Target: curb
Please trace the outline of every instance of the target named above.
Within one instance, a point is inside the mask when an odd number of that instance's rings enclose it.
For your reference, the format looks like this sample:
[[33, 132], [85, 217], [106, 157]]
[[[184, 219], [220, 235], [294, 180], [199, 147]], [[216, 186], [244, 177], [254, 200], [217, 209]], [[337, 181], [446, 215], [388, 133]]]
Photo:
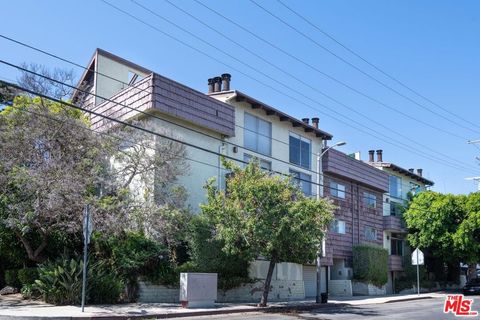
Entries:
[[389, 303], [402, 302], [409, 301], [418, 300], [433, 299], [435, 297], [429, 296], [425, 296], [423, 297], [415, 297], [403, 299], [397, 300], [386, 301], [385, 303]]
[[129, 315], [99, 315], [71, 317], [59, 316], [46, 317], [44, 316], [15, 316], [11, 315], [7, 316], [0, 316], [0, 320], [16, 320], [20, 319], [27, 320], [117, 320], [140, 319], [150, 319], [154, 318], [159, 319], [164, 319], [184, 317], [205, 316], [214, 315], [263, 312], [268, 313], [283, 312], [291, 310], [302, 311], [317, 309], [342, 307], [348, 304], [333, 303], [321, 304], [312, 303], [312, 304], [284, 306], [258, 307], [231, 309], [224, 309], [201, 311], [189, 311], [174, 313], [161, 313], [157, 314], [153, 313], [149, 314]]

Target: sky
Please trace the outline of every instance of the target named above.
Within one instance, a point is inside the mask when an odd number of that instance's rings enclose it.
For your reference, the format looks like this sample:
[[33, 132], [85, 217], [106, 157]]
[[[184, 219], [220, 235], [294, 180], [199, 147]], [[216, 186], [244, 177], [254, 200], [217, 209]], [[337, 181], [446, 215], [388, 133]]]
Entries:
[[[344, 140], [347, 144], [339, 149], [348, 153], [360, 151], [364, 161], [370, 149], [383, 149], [383, 161], [392, 162], [404, 168], [423, 168], [424, 175], [435, 182], [433, 190], [458, 194], [473, 192], [478, 186], [465, 177], [480, 176], [480, 145], [467, 144], [468, 140], [480, 139], [480, 1], [426, 0], [385, 1], [377, 0], [349, 1], [340, 0], [318, 1], [281, 0], [318, 28], [306, 23], [276, 0], [254, 0], [268, 11], [267, 13], [250, 0], [226, 1], [198, 0], [169, 0], [177, 6], [227, 37], [221, 36], [163, 0], [156, 1], [134, 0], [109, 1], [137, 19], [120, 12], [100, 0], [72, 1], [17, 1], [2, 2], [2, 25], [0, 33], [83, 65], [87, 65], [96, 47], [101, 48], [200, 91], [207, 91], [207, 79], [227, 72], [232, 75], [232, 87], [298, 118], [320, 117], [320, 128], [334, 135], [332, 143]], [[83, 70], [0, 38], [0, 59], [16, 64], [33, 62], [53, 68], [73, 69], [79, 77]], [[19, 75], [16, 70], [0, 64], [0, 78], [15, 81]], [[251, 32], [246, 32], [206, 8], [215, 10]], [[373, 67], [338, 44], [333, 38], [379, 69]], [[290, 25], [285, 25], [268, 12], [272, 13]], [[176, 24], [187, 32], [168, 23], [166, 19]], [[276, 49], [256, 37], [269, 41]], [[428, 99], [417, 96], [408, 87]], [[386, 75], [399, 80], [406, 88]], [[245, 50], [231, 41], [236, 42], [251, 52]]]

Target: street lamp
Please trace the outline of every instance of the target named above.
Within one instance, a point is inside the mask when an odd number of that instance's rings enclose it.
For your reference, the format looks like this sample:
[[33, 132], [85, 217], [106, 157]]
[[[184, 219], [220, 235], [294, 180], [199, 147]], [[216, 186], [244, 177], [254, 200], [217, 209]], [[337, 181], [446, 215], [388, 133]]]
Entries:
[[[331, 149], [336, 147], [345, 145], [347, 142], [341, 141], [327, 148], [317, 155], [317, 201], [323, 196], [323, 171], [321, 170], [322, 160], [323, 155], [327, 153]], [[321, 303], [321, 259], [325, 254], [325, 237], [323, 237], [321, 246], [317, 252], [316, 267], [316, 303]]]

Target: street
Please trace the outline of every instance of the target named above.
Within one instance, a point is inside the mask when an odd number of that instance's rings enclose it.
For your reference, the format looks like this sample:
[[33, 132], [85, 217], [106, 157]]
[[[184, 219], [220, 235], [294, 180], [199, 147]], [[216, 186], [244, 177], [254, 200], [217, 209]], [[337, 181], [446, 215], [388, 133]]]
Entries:
[[[214, 316], [197, 317], [177, 318], [180, 319], [239, 319], [264, 320], [278, 319], [283, 320], [306, 319], [304, 320], [313, 319], [331, 320], [344, 319], [370, 319], [374, 318], [380, 320], [387, 319], [391, 320], [404, 319], [430, 319], [434, 320], [472, 318], [470, 317], [457, 317], [452, 314], [443, 314], [444, 298], [436, 298], [434, 299], [429, 299], [390, 303], [377, 304], [358, 306], [334, 306], [308, 311], [284, 313], [255, 313], [233, 314]], [[480, 297], [474, 296], [473, 310], [480, 311]]]

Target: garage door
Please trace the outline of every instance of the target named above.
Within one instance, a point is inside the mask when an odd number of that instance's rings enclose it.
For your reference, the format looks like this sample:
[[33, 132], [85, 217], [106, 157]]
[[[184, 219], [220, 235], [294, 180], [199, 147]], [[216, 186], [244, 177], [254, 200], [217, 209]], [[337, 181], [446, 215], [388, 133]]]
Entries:
[[[305, 291], [306, 298], [312, 298], [316, 297], [316, 266], [303, 266], [303, 275]], [[325, 277], [326, 267], [322, 267], [321, 273], [322, 285], [322, 292], [326, 292], [326, 286], [325, 282], [326, 276]]]

